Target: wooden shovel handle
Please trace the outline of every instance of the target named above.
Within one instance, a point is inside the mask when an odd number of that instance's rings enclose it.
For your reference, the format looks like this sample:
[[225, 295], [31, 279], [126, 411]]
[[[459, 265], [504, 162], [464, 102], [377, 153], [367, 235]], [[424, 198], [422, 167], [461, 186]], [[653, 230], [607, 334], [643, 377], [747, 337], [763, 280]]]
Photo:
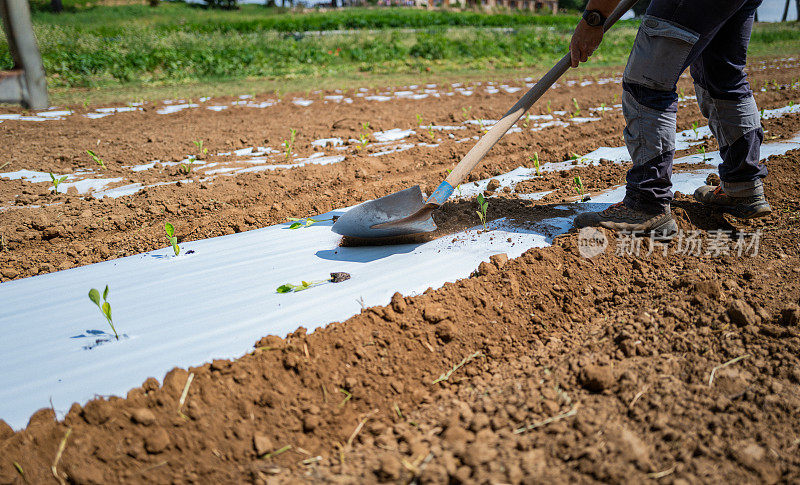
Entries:
[[[529, 90], [523, 96], [469, 151], [444, 181], [452, 187], [456, 187], [463, 182], [467, 176], [481, 161], [489, 150], [493, 147], [520, 118], [569, 68], [571, 63], [569, 52]], [[638, 0], [622, 0], [603, 25], [605, 32], [618, 21], [621, 16], [636, 4]]]

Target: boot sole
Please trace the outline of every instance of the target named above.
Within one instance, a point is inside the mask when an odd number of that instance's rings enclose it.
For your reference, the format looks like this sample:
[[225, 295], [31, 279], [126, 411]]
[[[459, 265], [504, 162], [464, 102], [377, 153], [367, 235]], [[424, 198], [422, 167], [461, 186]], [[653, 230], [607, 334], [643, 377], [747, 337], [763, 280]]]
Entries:
[[678, 226], [674, 218], [670, 218], [654, 228], [647, 230], [638, 229], [635, 225], [631, 224], [609, 223], [600, 223], [601, 226], [611, 230], [624, 231], [633, 231], [635, 236], [650, 238], [656, 241], [667, 242], [671, 240], [678, 232]]
[[705, 202], [695, 195], [695, 200], [699, 202], [704, 206], [716, 211], [729, 214], [734, 217], [740, 219], [751, 219], [764, 217], [769, 215], [772, 213], [772, 209], [768, 202], [764, 201], [759, 203], [747, 205], [742, 204], [738, 205], [722, 205]]

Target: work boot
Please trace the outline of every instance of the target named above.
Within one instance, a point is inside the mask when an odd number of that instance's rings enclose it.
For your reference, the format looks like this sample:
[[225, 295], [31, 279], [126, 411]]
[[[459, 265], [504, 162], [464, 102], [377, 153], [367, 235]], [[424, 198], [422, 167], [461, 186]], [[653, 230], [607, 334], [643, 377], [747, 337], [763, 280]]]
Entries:
[[705, 185], [698, 188], [694, 193], [694, 198], [703, 204], [719, 210], [719, 211], [728, 213], [737, 218], [744, 219], [763, 217], [770, 214], [772, 210], [763, 193], [744, 197], [733, 197], [728, 195], [723, 191], [722, 186], [713, 186]]
[[592, 226], [605, 228], [620, 231], [629, 231], [647, 237], [653, 237], [657, 239], [669, 239], [677, 233], [678, 227], [668, 207], [663, 213], [653, 215], [631, 209], [620, 202], [600, 212], [587, 212], [577, 215], [573, 223], [576, 228], [580, 228]]

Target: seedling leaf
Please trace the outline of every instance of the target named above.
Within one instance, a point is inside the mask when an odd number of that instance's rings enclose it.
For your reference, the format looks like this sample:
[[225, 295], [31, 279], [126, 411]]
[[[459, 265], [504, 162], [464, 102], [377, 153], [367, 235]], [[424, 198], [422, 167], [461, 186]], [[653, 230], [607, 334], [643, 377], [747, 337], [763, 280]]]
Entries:
[[88, 295], [91, 301], [95, 303], [99, 308], [101, 304], [101, 299], [100, 294], [98, 290], [93, 288], [89, 291], [89, 295]]
[[106, 285], [103, 294], [103, 300], [106, 301], [108, 296], [109, 291], [109, 287], [110, 286]]
[[286, 293], [294, 291], [292, 285], [288, 284], [284, 284], [284, 285], [279, 286], [276, 291], [279, 293]]
[[289, 229], [297, 229], [303, 226], [303, 224], [299, 222], [293, 222], [289, 227]]
[[105, 316], [110, 320], [111, 318], [111, 307], [109, 303], [104, 301], [101, 308]]
[[165, 230], [167, 234], [169, 237], [173, 237], [174, 235], [174, 227], [171, 223], [167, 222], [166, 224], [165, 222]]

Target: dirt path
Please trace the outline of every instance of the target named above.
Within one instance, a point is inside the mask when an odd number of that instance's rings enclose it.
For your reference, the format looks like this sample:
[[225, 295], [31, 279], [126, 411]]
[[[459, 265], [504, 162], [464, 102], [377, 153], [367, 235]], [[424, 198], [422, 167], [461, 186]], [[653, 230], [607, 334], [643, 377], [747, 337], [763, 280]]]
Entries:
[[[472, 277], [413, 298], [395, 297], [389, 306], [374, 308], [308, 335], [302, 328], [287, 338], [264, 337], [251, 354], [235, 361], [218, 361], [188, 370], [175, 369], [161, 383], [151, 378], [122, 399], [114, 397], [74, 406], [61, 422], [49, 408], [36, 412], [26, 430], [14, 433], [0, 422], [0, 483], [44, 483], [55, 480], [52, 469], [74, 483], [269, 483], [338, 482], [497, 483], [625, 481], [702, 482], [792, 482], [800, 479], [800, 310], [798, 300], [800, 191], [795, 184], [799, 152], [769, 159], [766, 192], [776, 212], [769, 219], [745, 224], [709, 214], [682, 194], [674, 206], [685, 231], [699, 230], [703, 250], [720, 243], [713, 231], [761, 232], [759, 250], [735, 254], [736, 237], [724, 240], [732, 255], [682, 255], [677, 241], [648, 255], [646, 240], [639, 256], [614, 254], [629, 242], [609, 234], [609, 250], [593, 259], [580, 257], [575, 233], [557, 239], [552, 248], [532, 250], [512, 261], [496, 256]], [[63, 206], [2, 211], [0, 230], [8, 239], [1, 266], [18, 270], [6, 279], [58, 269], [66, 254], [66, 267], [163, 246], [160, 228], [166, 215], [183, 219], [178, 231], [192, 239], [255, 227], [389, 193], [415, 180], [437, 181], [466, 146], [444, 143], [433, 149], [416, 148], [378, 160], [355, 153], [342, 163], [235, 177], [201, 188], [199, 183], [146, 190], [138, 195], [100, 201], [65, 195]], [[574, 150], [582, 154], [602, 145], [618, 146], [622, 120], [616, 114], [603, 123], [510, 137], [481, 169], [492, 176], [517, 167], [533, 142], [555, 162]], [[616, 185], [622, 172], [612, 165], [578, 170], [594, 189]], [[382, 129], [415, 127], [414, 105], [402, 112], [402, 101]], [[618, 87], [552, 93], [566, 107], [576, 95], [610, 98]], [[772, 137], [797, 133], [796, 116], [765, 123]], [[795, 91], [777, 90], [757, 95], [766, 108], [785, 106]], [[47, 163], [29, 153], [25, 169], [53, 170]], [[40, 133], [44, 151], [55, 159], [57, 141]], [[763, 72], [764, 79], [791, 82], [792, 72]], [[3, 192], [22, 189], [24, 183], [2, 181]], [[48, 227], [64, 227], [63, 233], [42, 240]], [[540, 203], [553, 204], [569, 192], [565, 189]], [[682, 129], [691, 126], [690, 109], [682, 111]], [[542, 179], [559, 190], [559, 173]], [[505, 104], [498, 100], [496, 109], [481, 116], [496, 118]], [[45, 129], [17, 123], [14, 130]], [[154, 151], [136, 161], [166, 156]], [[130, 128], [117, 137], [136, 139]], [[443, 106], [438, 123], [448, 123]], [[326, 133], [309, 134], [306, 143]], [[2, 123], [3, 137], [13, 130]]]

